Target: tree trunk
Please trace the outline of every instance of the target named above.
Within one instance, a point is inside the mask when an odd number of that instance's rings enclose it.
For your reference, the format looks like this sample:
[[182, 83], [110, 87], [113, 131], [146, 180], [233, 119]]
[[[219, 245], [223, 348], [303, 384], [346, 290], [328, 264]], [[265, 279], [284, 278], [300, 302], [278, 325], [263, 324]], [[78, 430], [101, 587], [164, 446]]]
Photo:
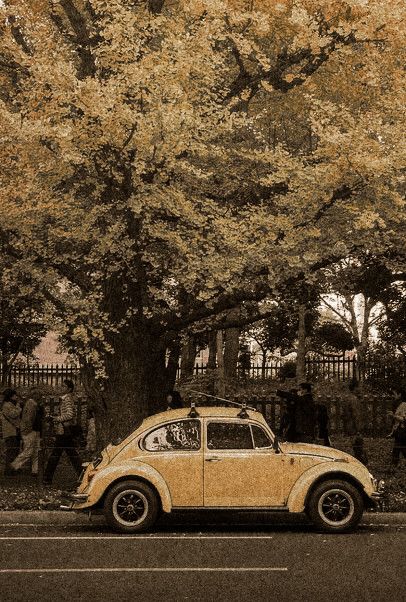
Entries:
[[299, 320], [298, 327], [298, 346], [297, 351], [296, 374], [296, 378], [298, 383], [303, 382], [306, 378], [306, 368], [305, 364], [306, 350], [306, 332], [305, 325], [306, 307], [303, 303], [299, 307], [298, 316]]
[[261, 347], [261, 376], [264, 380], [266, 377], [266, 372], [267, 356], [267, 350]]
[[165, 395], [168, 388], [168, 374], [165, 364], [165, 355], [166, 347], [159, 340], [150, 335], [145, 329], [141, 332], [127, 331], [122, 333], [114, 345], [115, 353], [105, 357], [106, 380], [98, 382], [94, 377], [94, 371], [88, 368], [84, 371], [86, 380], [85, 385], [87, 393], [94, 408], [95, 414], [98, 447], [102, 448], [108, 443], [124, 437], [131, 433], [141, 422], [144, 417], [165, 409]]
[[216, 394], [220, 397], [225, 397], [225, 375], [224, 366], [223, 343], [223, 334], [222, 330], [218, 330], [216, 338], [217, 358], [217, 373], [216, 390]]
[[184, 379], [193, 376], [194, 369], [197, 349], [195, 340], [193, 336], [188, 336], [183, 345], [182, 344], [181, 357], [181, 378]]
[[359, 342], [356, 347], [357, 354], [357, 358], [358, 380], [361, 382], [365, 380], [366, 364], [366, 357], [369, 345], [370, 331], [370, 316], [374, 303], [370, 298], [364, 297], [364, 301], [363, 322], [362, 326], [361, 335]]
[[[228, 328], [225, 333], [224, 362], [225, 378], [230, 380], [237, 378], [237, 368], [239, 349], [240, 328]], [[229, 313], [228, 318], [239, 316], [239, 308], [237, 308], [238, 313], [233, 311]]]
[[2, 354], [1, 361], [1, 386], [6, 387], [8, 383], [8, 372], [9, 374], [7, 356], [4, 354]]
[[178, 338], [169, 346], [169, 354], [166, 369], [166, 378], [168, 387], [168, 391], [174, 389], [178, 374], [180, 354], [180, 342]]
[[216, 368], [217, 341], [216, 335], [217, 333], [213, 331], [209, 333], [209, 341], [208, 346], [209, 352], [207, 365], [207, 369], [212, 370]]

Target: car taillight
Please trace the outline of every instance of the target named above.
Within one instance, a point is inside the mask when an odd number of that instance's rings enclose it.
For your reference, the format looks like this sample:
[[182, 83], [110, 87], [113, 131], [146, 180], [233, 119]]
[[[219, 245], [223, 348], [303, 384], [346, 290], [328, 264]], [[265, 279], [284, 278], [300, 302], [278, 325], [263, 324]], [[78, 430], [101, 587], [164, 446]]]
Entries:
[[90, 480], [94, 477], [97, 472], [96, 470], [90, 470], [87, 475], [88, 482], [90, 482]]
[[102, 462], [103, 458], [104, 457], [100, 454], [92, 461], [93, 467], [94, 468], [95, 468]]

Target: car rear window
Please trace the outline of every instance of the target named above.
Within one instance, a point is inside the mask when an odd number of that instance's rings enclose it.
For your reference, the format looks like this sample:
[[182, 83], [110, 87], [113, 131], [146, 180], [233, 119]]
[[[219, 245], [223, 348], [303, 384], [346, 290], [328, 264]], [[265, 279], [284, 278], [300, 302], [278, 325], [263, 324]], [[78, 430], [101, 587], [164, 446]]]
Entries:
[[249, 424], [217, 422], [210, 422], [207, 427], [207, 447], [210, 449], [253, 449], [253, 443]]
[[272, 446], [272, 442], [270, 438], [266, 432], [260, 427], [256, 425], [251, 425], [254, 441], [255, 448], [264, 448]]
[[201, 432], [200, 421], [195, 419], [176, 421], [162, 425], [146, 435], [143, 441], [143, 448], [148, 451], [157, 451], [196, 450], [200, 449], [201, 443]]

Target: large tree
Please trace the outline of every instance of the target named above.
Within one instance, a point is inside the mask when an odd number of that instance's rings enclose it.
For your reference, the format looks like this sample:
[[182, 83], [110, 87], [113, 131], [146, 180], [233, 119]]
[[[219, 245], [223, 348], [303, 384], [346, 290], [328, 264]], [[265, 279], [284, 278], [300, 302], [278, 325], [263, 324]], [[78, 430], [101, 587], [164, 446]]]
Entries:
[[96, 417], [103, 440], [127, 431], [137, 419], [159, 407], [167, 382], [165, 359], [168, 347], [184, 333], [210, 319], [212, 329], [224, 323], [229, 311], [245, 301], [262, 299], [284, 282], [311, 277], [318, 269], [346, 255], [353, 246], [381, 248], [404, 243], [404, 219], [399, 191], [400, 151], [398, 116], [403, 113], [401, 74], [402, 1], [341, 2], [302, 0], [281, 3], [222, 0], [139, 0], [6, 0], [1, 10], [0, 53], [2, 153], [1, 228], [11, 242], [6, 252], [31, 264], [34, 272], [43, 274], [44, 292], [53, 304], [63, 337], [85, 365], [90, 392], [96, 399]]

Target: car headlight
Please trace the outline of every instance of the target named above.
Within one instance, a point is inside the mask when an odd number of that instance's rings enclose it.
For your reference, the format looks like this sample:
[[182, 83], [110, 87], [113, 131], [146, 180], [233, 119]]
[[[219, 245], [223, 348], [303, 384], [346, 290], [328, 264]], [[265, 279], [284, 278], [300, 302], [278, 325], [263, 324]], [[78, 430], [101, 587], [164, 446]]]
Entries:
[[377, 486], [377, 490], [379, 493], [383, 493], [385, 490], [385, 481], [382, 479], [378, 481]]
[[368, 475], [370, 476], [371, 480], [374, 490], [380, 493], [383, 493], [385, 490], [385, 481], [381, 479], [379, 480], [375, 478], [374, 478], [372, 474]]

